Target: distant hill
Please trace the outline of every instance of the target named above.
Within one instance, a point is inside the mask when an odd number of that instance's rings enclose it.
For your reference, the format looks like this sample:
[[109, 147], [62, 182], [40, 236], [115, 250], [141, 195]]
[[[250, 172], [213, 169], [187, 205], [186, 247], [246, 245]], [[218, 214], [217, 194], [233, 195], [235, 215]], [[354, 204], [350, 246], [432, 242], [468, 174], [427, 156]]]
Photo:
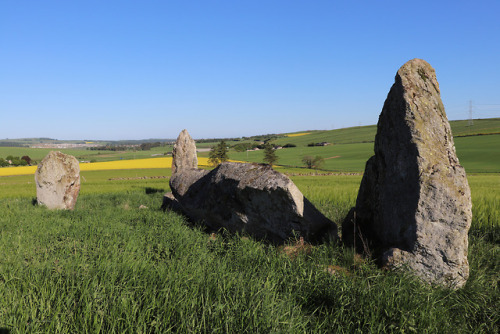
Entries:
[[[322, 131], [304, 131], [301, 133], [292, 133], [287, 136], [278, 139], [272, 142], [280, 145], [284, 145], [288, 143], [300, 146], [306, 146], [310, 143], [328, 142], [334, 144], [342, 144], [361, 143], [374, 142], [376, 132], [377, 128], [376, 125], [364, 126]], [[477, 119], [473, 120], [473, 125], [469, 125], [469, 120], [449, 121], [454, 137], [459, 137], [492, 134], [500, 134], [500, 118], [491, 118], [489, 119]]]
[[100, 140], [61, 140], [49, 138], [22, 138], [20, 139], [0, 139], [0, 147], [29, 147], [42, 144], [46, 145], [57, 144], [85, 144], [92, 143], [103, 146], [108, 145], [118, 146], [131, 145], [139, 145], [147, 143], [154, 143], [158, 142], [165, 143], [171, 143], [175, 142], [175, 139], [153, 139], [131, 140], [106, 141]]
[[[230, 145], [240, 142], [245, 142], [264, 141], [269, 140], [278, 145], [284, 145], [288, 143], [300, 146], [306, 146], [311, 143], [327, 142], [335, 144], [340, 144], [363, 143], [374, 142], [376, 131], [376, 125], [371, 125], [329, 130], [313, 130], [294, 133], [257, 135], [249, 137], [233, 138], [196, 139], [199, 146], [205, 146], [210, 147], [214, 143], [224, 140]], [[166, 143], [173, 143], [176, 139], [157, 139], [123, 140], [112, 141], [100, 140], [60, 140], [49, 138], [23, 138], [19, 139], [0, 139], [0, 147], [28, 147], [38, 144], [84, 144], [90, 142], [102, 145], [113, 145], [117, 146], [126, 145], [139, 145], [145, 143], [153, 143], [157, 142]], [[454, 137], [470, 136], [492, 134], [500, 134], [500, 118], [491, 118], [487, 119], [475, 119], [471, 126], [469, 120], [464, 120], [450, 121], [450, 123]]]
[[[302, 160], [305, 156], [322, 156], [325, 160], [323, 169], [331, 171], [362, 172], [369, 157], [373, 155], [374, 142], [376, 131], [376, 125], [324, 131], [305, 131], [293, 134], [274, 134], [232, 139], [227, 141], [227, 145], [232, 147], [237, 144], [246, 143], [256, 144], [267, 140], [276, 145], [294, 144], [289, 148], [276, 150], [279, 165], [298, 167], [304, 167]], [[461, 163], [465, 167], [467, 172], [500, 172], [500, 118], [474, 120], [471, 126], [467, 120], [450, 122], [454, 136], [457, 153]], [[26, 155], [38, 162], [52, 149], [48, 148], [35, 149], [26, 147], [38, 143], [89, 143], [103, 145], [111, 143], [117, 145], [128, 145], [173, 141], [166, 139], [155, 139], [131, 141], [60, 141], [48, 138], [35, 138], [32, 139], [4, 140], [8, 147], [0, 147], [0, 158], [5, 158], [10, 155], [19, 157]], [[60, 149], [65, 153], [73, 155], [82, 161], [108, 161], [126, 159], [138, 159], [167, 154], [173, 148], [162, 145], [148, 150], [139, 149], [118, 151], [99, 151], [83, 148], [76, 148]], [[229, 157], [234, 160], [254, 162], [263, 162], [263, 150], [250, 151], [233, 149], [229, 150]], [[212, 147], [215, 143], [208, 140], [197, 143], [198, 147]], [[334, 144], [325, 146], [308, 146], [308, 144], [327, 142]], [[210, 152], [199, 152], [199, 157], [207, 157]]]
[[[283, 135], [270, 142], [282, 146], [292, 143], [295, 147], [277, 150], [278, 164], [297, 167], [304, 166], [302, 159], [305, 155], [325, 157], [324, 170], [339, 171], [351, 171], [362, 172], [369, 157], [373, 155], [373, 149], [376, 130], [376, 125], [355, 127], [325, 131], [305, 131]], [[478, 119], [473, 121], [473, 125], [469, 125], [469, 120], [450, 122], [453, 134], [458, 157], [467, 172], [500, 172], [500, 118], [492, 119]], [[263, 156], [262, 150], [254, 152], [230, 152], [230, 159], [254, 162], [262, 162]], [[334, 145], [309, 147], [308, 144], [328, 142]]]
[[476, 119], [471, 121], [465, 120], [451, 121], [450, 123], [454, 137], [459, 137], [479, 135], [494, 134], [500, 134], [500, 118], [491, 118], [487, 119]]

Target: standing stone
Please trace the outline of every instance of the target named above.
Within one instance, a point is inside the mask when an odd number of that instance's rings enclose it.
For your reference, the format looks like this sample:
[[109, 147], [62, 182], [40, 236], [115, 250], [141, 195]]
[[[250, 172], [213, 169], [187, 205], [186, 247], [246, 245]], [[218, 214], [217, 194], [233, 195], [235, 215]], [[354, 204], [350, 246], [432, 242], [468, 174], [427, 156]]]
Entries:
[[75, 157], [61, 153], [62, 152], [51, 151], [38, 165], [35, 175], [36, 188], [37, 192], [37, 200], [38, 204], [47, 206], [50, 209], [67, 209], [71, 210], [75, 207], [80, 188], [80, 170], [78, 161]]
[[382, 265], [388, 267], [406, 266], [425, 281], [455, 288], [463, 287], [469, 275], [469, 268], [467, 259], [468, 245], [468, 231], [472, 220], [470, 190], [464, 169], [460, 164], [455, 151], [453, 138], [440, 96], [440, 92], [434, 69], [425, 60], [413, 59], [402, 66], [397, 73], [394, 84], [388, 95], [378, 122], [375, 144], [375, 155], [368, 160], [355, 205], [342, 225], [344, 243], [370, 252], [381, 261]]
[[173, 155], [172, 166], [172, 174], [176, 173], [178, 170], [185, 169], [196, 169], [198, 165], [197, 155], [196, 150], [196, 146], [194, 141], [189, 134], [185, 128], [179, 135], [174, 145], [172, 155]]
[[[208, 173], [208, 171], [197, 168], [198, 162], [195, 142], [185, 128], [179, 135], [174, 145], [172, 153], [172, 176], [169, 182], [170, 188], [174, 191], [175, 188], [178, 193], [185, 193], [189, 187], [202, 177]], [[165, 207], [169, 206], [173, 208], [179, 209], [179, 204], [174, 202], [175, 200], [174, 195], [171, 193], [166, 193], [162, 207]], [[177, 180], [175, 187], [173, 184], [173, 180]]]

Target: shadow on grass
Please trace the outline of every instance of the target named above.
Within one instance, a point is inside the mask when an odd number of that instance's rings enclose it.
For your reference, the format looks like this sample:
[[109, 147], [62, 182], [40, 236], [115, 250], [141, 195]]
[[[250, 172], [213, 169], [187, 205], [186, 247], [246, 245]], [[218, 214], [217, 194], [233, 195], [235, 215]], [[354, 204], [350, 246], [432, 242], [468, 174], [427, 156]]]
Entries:
[[164, 193], [165, 191], [164, 189], [158, 188], [146, 187], [145, 189], [145, 193], [147, 194]]

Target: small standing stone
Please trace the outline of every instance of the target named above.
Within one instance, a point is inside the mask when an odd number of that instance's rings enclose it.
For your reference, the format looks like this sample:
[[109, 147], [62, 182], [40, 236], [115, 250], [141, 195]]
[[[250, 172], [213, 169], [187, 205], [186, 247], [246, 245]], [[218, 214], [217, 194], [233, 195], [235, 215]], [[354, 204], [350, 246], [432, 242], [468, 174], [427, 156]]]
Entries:
[[368, 160], [355, 205], [342, 225], [343, 242], [369, 251], [378, 258], [383, 266], [394, 267], [405, 265], [425, 281], [455, 288], [463, 287], [469, 275], [468, 254], [468, 231], [472, 220], [470, 190], [464, 169], [460, 164], [456, 154], [451, 131], [440, 96], [440, 92], [434, 69], [426, 62], [420, 59], [413, 59], [402, 66], [397, 73], [394, 84], [388, 95], [378, 122], [374, 149], [376, 154]]
[[191, 137], [186, 129], [183, 129], [179, 135], [175, 144], [174, 144], [172, 156], [173, 156], [172, 165], [172, 175], [183, 169], [196, 169], [198, 165], [197, 155], [196, 150], [196, 145], [194, 141]]
[[70, 155], [67, 155], [57, 151], [51, 151], [38, 165], [35, 175], [35, 179], [37, 195], [37, 200], [38, 204], [47, 206], [50, 209], [67, 209], [71, 210], [75, 207], [80, 188], [80, 171], [79, 164], [76, 158]]

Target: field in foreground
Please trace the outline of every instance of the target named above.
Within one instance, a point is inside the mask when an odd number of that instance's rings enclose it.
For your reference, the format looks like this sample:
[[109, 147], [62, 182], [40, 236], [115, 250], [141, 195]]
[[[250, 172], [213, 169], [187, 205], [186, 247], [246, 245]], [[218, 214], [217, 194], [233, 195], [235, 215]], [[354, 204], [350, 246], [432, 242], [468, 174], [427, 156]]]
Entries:
[[[81, 332], [104, 333], [141, 332], [290, 333], [317, 332], [361, 333], [374, 332], [391, 333], [496, 333], [500, 319], [498, 309], [499, 250], [500, 180], [499, 175], [470, 175], [474, 207], [474, 220], [469, 234], [471, 277], [463, 290], [452, 291], [426, 286], [407, 274], [383, 272], [370, 262], [357, 259], [350, 250], [334, 244], [323, 244], [293, 258], [284, 255], [279, 248], [240, 236], [231, 236], [221, 233], [214, 237], [204, 232], [202, 227], [189, 224], [181, 215], [159, 210], [163, 193], [168, 190], [168, 172], [153, 170], [83, 172], [82, 192], [74, 212], [51, 211], [31, 204], [34, 193], [33, 176], [0, 177], [0, 328], [15, 333], [37, 332], [56, 333]], [[327, 216], [338, 223], [354, 203], [361, 176], [293, 176], [299, 188]]]

